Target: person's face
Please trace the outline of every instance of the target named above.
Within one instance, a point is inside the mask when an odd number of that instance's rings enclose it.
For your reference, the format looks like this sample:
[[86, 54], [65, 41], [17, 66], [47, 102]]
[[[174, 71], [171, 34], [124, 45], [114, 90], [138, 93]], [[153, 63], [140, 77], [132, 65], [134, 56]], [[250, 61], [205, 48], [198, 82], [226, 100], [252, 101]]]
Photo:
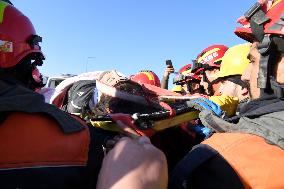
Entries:
[[192, 90], [195, 91], [199, 89], [200, 88], [200, 84], [198, 83], [192, 83], [191, 86]]
[[277, 72], [276, 70], [276, 74], [275, 78], [276, 76], [276, 81], [281, 84], [284, 84], [284, 53], [282, 53], [279, 63], [278, 63], [276, 68]]
[[196, 82], [190, 82], [186, 84], [187, 86], [187, 93], [193, 94], [196, 93], [200, 93], [201, 91], [200, 84]]
[[244, 81], [248, 82], [250, 87], [250, 91], [249, 89], [251, 99], [256, 99], [260, 97], [260, 90], [257, 86], [257, 81], [259, 69], [259, 65], [260, 55], [257, 49], [258, 42], [254, 42], [252, 45], [249, 53], [248, 58], [250, 61], [250, 63], [244, 72], [241, 78]]
[[230, 96], [235, 96], [233, 97], [237, 96], [237, 89], [236, 84], [232, 82], [227, 80], [223, 80], [221, 83], [219, 90], [221, 94], [227, 95]]
[[243, 88], [243, 87], [239, 85], [227, 80], [223, 80], [221, 83], [219, 90], [221, 94], [223, 94], [229, 96], [237, 97], [240, 101], [248, 97], [249, 96], [247, 88]]
[[[250, 61], [250, 63], [246, 70], [244, 72], [242, 76], [242, 80], [244, 81], [248, 81], [250, 86], [250, 94], [252, 99], [256, 99], [260, 97], [260, 90], [257, 86], [257, 80], [258, 76], [259, 68], [260, 55], [257, 49], [258, 42], [254, 42], [252, 45], [248, 58]], [[277, 66], [274, 68], [276, 69], [275, 73], [276, 81], [281, 84], [283, 84], [284, 82], [284, 54], [282, 53], [281, 57], [278, 61]]]
[[183, 90], [185, 94], [190, 92], [187, 91], [189, 91], [188, 89], [188, 85], [187, 84], [183, 84], [182, 87]]
[[[215, 69], [211, 70], [205, 70], [205, 74], [207, 78], [211, 83], [214, 79], [215, 77], [215, 73], [216, 75], [219, 71], [219, 69]], [[207, 94], [209, 93], [208, 88], [208, 83], [203, 80], [205, 80], [204, 75], [204, 74], [200, 75], [202, 76], [201, 80], [200, 85], [204, 87], [205, 91]]]

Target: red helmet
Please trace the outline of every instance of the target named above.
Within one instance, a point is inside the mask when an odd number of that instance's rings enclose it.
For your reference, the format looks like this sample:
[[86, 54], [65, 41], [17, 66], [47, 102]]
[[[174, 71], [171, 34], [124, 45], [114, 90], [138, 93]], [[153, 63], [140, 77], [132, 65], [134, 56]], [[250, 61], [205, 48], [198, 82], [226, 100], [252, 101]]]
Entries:
[[141, 84], [148, 84], [153, 85], [159, 87], [161, 87], [160, 81], [158, 76], [152, 71], [148, 70], [142, 70], [135, 74], [130, 76], [130, 78], [131, 80]]
[[184, 84], [189, 78], [192, 74], [191, 73], [191, 64], [186, 64], [186, 65], [180, 68], [178, 72], [173, 79], [173, 84], [180, 85]]
[[41, 42], [41, 37], [37, 36], [34, 28], [32, 24], [28, 18], [20, 12], [20, 11], [10, 4], [0, 0], [0, 68], [7, 68], [12, 67], [19, 63], [22, 59], [29, 55], [32, 59], [37, 60], [43, 60], [44, 58], [43, 54], [39, 45], [39, 42]]
[[191, 71], [192, 65], [190, 64], [186, 64], [188, 65], [183, 66], [179, 71], [177, 75], [175, 76], [173, 80], [173, 84], [180, 85], [181, 85], [189, 81], [195, 80], [199, 80], [200, 82], [201, 78], [200, 72], [202, 69], [202, 68], [197, 70], [196, 72], [192, 72], [192, 69]]
[[178, 72], [178, 73], [186, 75], [184, 74], [191, 72], [191, 64], [187, 64], [181, 68], [180, 69]]
[[222, 62], [222, 58], [227, 50], [229, 48], [223, 45], [212, 45], [203, 50], [197, 57], [193, 64], [192, 68], [193, 72], [200, 68], [208, 69], [213, 68], [220, 68], [221, 62]]
[[284, 15], [283, 17], [284, 11], [284, 0], [262, 0], [254, 5], [250, 10], [245, 13], [245, 15], [239, 18], [237, 22], [243, 26], [236, 28], [235, 33], [237, 35], [241, 38], [251, 42], [254, 40], [261, 42], [265, 34], [274, 34], [284, 36]]

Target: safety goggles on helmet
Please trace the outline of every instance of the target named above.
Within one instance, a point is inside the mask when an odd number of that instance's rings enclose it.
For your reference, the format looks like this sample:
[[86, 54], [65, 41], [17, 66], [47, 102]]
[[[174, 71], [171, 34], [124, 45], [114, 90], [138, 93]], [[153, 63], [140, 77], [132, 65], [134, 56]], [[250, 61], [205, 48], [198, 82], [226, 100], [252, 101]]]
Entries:
[[173, 79], [173, 84], [177, 85], [181, 85], [185, 83], [187, 76], [186, 76], [182, 74], [176, 74], [174, 78]]
[[284, 6], [284, 0], [268, 0], [264, 2], [266, 3], [261, 3], [257, 2], [241, 17], [236, 21], [243, 26], [236, 28], [235, 33], [238, 36], [252, 43], [254, 40], [261, 42], [266, 34], [274, 34], [284, 36], [283, 24], [284, 18], [283, 12]]
[[183, 85], [189, 82], [199, 82], [201, 79], [201, 75], [198, 74], [198, 75], [191, 73], [186, 74], [188, 75], [181, 74], [177, 74], [173, 79], [173, 84], [178, 85]]
[[173, 84], [180, 85], [182, 85], [191, 79], [192, 74], [191, 71], [191, 66], [192, 68], [191, 64], [186, 64], [186, 65], [179, 69], [179, 70], [175, 76], [174, 76], [173, 80]]
[[219, 68], [221, 64], [222, 60], [222, 58], [227, 50], [229, 48], [223, 45], [212, 45], [203, 50], [197, 57], [195, 61], [193, 61], [193, 69], [191, 70], [195, 71], [197, 69], [202, 68], [206, 69], [215, 68]]

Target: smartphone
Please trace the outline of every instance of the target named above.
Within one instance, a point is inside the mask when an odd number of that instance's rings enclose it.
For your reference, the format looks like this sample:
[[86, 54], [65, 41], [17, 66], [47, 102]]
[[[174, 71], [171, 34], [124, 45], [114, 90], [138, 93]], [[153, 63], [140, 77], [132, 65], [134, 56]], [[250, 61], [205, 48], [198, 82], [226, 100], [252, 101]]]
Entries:
[[173, 67], [172, 62], [171, 60], [166, 60], [166, 63], [167, 67]]

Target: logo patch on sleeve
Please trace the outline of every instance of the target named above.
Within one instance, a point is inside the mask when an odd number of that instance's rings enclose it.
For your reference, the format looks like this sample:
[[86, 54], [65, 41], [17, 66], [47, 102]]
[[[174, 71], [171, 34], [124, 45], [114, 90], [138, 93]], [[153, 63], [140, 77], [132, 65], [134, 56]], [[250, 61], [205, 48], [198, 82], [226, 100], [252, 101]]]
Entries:
[[0, 52], [13, 52], [13, 43], [12, 42], [0, 40]]

